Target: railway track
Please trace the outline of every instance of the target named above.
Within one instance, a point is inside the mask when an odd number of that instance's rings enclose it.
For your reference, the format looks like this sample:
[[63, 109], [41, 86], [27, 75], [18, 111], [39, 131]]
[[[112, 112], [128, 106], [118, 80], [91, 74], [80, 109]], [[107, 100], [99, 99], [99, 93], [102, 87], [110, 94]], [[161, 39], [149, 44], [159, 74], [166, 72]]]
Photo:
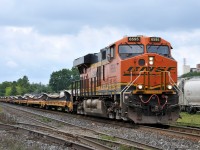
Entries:
[[[4, 124], [0, 123], [0, 130], [13, 131], [11, 132], [23, 133], [23, 135], [25, 134], [29, 136], [36, 137], [40, 139], [42, 138], [43, 141], [53, 142], [59, 144], [59, 145], [63, 145], [64, 147], [68, 147], [76, 149], [90, 150], [94, 150], [94, 148], [92, 148], [86, 145], [83, 145], [68, 139], [63, 137], [57, 136], [54, 135], [56, 134], [52, 134], [48, 133], [48, 134], [44, 132], [33, 130], [23, 127], [17, 126], [19, 125], [14, 125]], [[41, 127], [37, 126], [37, 129], [41, 128]], [[28, 125], [29, 127], [32, 125]], [[44, 130], [44, 127], [42, 127], [43, 128]]]
[[[52, 126], [52, 127], [41, 126], [37, 125], [22, 123], [17, 123], [17, 125], [15, 125], [15, 127], [24, 128], [31, 131], [32, 132], [36, 130], [42, 132], [40, 133], [44, 133], [48, 135], [51, 135], [51, 137], [55, 137], [59, 139], [62, 138], [62, 139], [66, 139], [66, 141], [74, 143], [75, 140], [75, 146], [77, 143], [81, 143], [81, 146], [85, 147], [86, 150], [89, 146], [89, 149], [100, 149], [111, 150], [115, 145], [115, 147], [119, 146], [119, 143], [113, 143], [109, 141], [98, 139], [105, 143], [108, 142], [113, 146], [111, 147], [106, 146], [107, 144], [104, 145], [99, 142], [94, 141], [97, 139], [87, 136], [82, 136], [75, 134], [68, 133], [62, 130], [60, 130]], [[76, 147], [81, 148], [83, 147], [80, 147], [76, 146]], [[66, 145], [70, 145], [72, 144], [68, 144]], [[32, 130], [29, 129], [31, 128]]]
[[[88, 145], [94, 148], [99, 149], [105, 150], [110, 149], [116, 149], [116, 147], [118, 148], [123, 147], [131, 149], [131, 148], [140, 149], [160, 149], [160, 148], [152, 146], [138, 142], [131, 140], [126, 139], [118, 137], [112, 137], [111, 135], [101, 132], [92, 130], [92, 129], [85, 127], [77, 125], [72, 124], [68, 122], [58, 119], [54, 118], [48, 118], [52, 120], [53, 120], [67, 126], [75, 126], [80, 129], [82, 130], [86, 130], [92, 132], [92, 133], [97, 136], [91, 136], [81, 135], [81, 136], [77, 134], [75, 135], [71, 135], [71, 137], [75, 137], [76, 140], [81, 141], [82, 144]], [[52, 125], [46, 124], [34, 118], [33, 121], [38, 123], [42, 123], [43, 127], [42, 131], [49, 129], [51, 129], [51, 132], [54, 131], [59, 135], [63, 135], [68, 134], [66, 135], [70, 134], [63, 130], [60, 130], [56, 127]], [[16, 107], [6, 104], [2, 104], [5, 106], [14, 109], [22, 111], [27, 117], [27, 114], [31, 114], [35, 116], [38, 116], [46, 118], [48, 117], [44, 115], [32, 112], [28, 110], [23, 110], [18, 107]], [[113, 140], [109, 140], [107, 139], [108, 137], [112, 139]], [[28, 119], [32, 119], [32, 117], [28, 117]], [[17, 123], [22, 125], [22, 124], [26, 125], [23, 123]], [[102, 137], [106, 138], [104, 139], [100, 138]], [[35, 125], [31, 125], [29, 126], [33, 126]], [[45, 126], [46, 126], [45, 130], [44, 127]], [[55, 137], [57, 137], [56, 134]]]
[[171, 125], [166, 129], [160, 128], [162, 127], [158, 127], [142, 126], [142, 124], [139, 128], [139, 129], [144, 130], [154, 131], [159, 133], [165, 135], [173, 137], [180, 138], [182, 139], [183, 138], [190, 140], [197, 141], [197, 143], [200, 139], [200, 130], [196, 128], [192, 128], [179, 126], [175, 126]]
[[[133, 122], [115, 121], [117, 120], [105, 119], [99, 118], [87, 116], [80, 116], [85, 118], [86, 119], [91, 120], [103, 123], [107, 123], [111, 124], [115, 126], [122, 126], [128, 128], [135, 129], [139, 129], [143, 130], [146, 129], [152, 131], [152, 130], [157, 131], [164, 134], [174, 136], [181, 138], [191, 139], [192, 140], [199, 141], [200, 139], [200, 128], [194, 127], [189, 127], [178, 125], [157, 125], [159, 126], [154, 125], [154, 127], [151, 125], [143, 125], [133, 124]], [[61, 114], [61, 112], [56, 112], [57, 114]]]
[[[36, 108], [32, 108], [37, 111], [41, 111], [45, 113], [50, 113], [65, 117], [80, 118], [80, 120], [84, 118], [84, 120], [92, 120], [96, 125], [96, 121], [97, 122], [108, 124], [112, 124], [114, 128], [115, 127], [118, 126], [119, 128], [123, 126], [124, 127], [132, 129], [137, 130], [152, 132], [156, 132], [157, 134], [167, 136], [174, 139], [180, 139], [180, 140], [184, 139], [190, 141], [194, 141], [198, 142], [200, 139], [199, 133], [200, 133], [199, 129], [195, 128], [191, 128], [179, 126], [170, 126], [168, 125], [156, 127], [145, 126], [139, 125], [134, 125], [130, 123], [124, 122], [115, 121], [102, 119], [101, 118], [87, 117], [81, 116], [83, 115], [78, 116], [76, 115], [63, 113], [61, 112], [46, 110]], [[119, 142], [129, 144], [125, 146], [132, 147], [132, 145], [137, 145], [137, 141], [135, 144], [133, 140], [129, 140], [129, 142], [126, 138], [125, 140], [118, 138], [114, 137], [115, 142], [116, 141], [121, 141]], [[56, 121], [68, 126], [76, 126], [72, 123], [71, 125], [68, 121], [67, 123], [61, 119], [55, 119]], [[151, 148], [147, 146], [146, 148], [144, 143], [144, 147], [142, 148], [140, 146], [141, 143], [139, 143], [138, 146], [136, 146], [138, 149], [159, 149], [159, 147], [155, 147], [151, 146]], [[82, 128], [82, 130], [91, 130], [87, 128], [83, 128], [83, 126], [79, 125], [81, 126], [78, 126], [77, 130], [81, 130], [79, 129]], [[99, 132], [97, 133], [99, 133], [98, 137], [102, 137], [103, 135], [105, 136], [105, 133]], [[92, 137], [86, 137], [95, 140], [99, 142], [101, 138], [97, 139], [96, 137], [96, 139]], [[111, 137], [111, 135], [107, 134], [106, 136], [109, 137]], [[24, 113], [27, 113], [27, 111], [24, 111]], [[90, 131], [93, 132], [93, 130]], [[20, 107], [23, 108], [25, 107]], [[38, 114], [33, 114], [36, 115]]]
[[[193, 140], [198, 141], [200, 140], [200, 129], [195, 127], [188, 127], [177, 125], [179, 126], [171, 125], [161, 125], [153, 127], [150, 125], [139, 125], [128, 122], [118, 121], [109, 119], [105, 119], [88, 116], [83, 116], [81, 115], [79, 116], [71, 114], [66, 114], [69, 115], [73, 115], [73, 117], [82, 118], [89, 120], [96, 121], [94, 122], [99, 122], [108, 124], [108, 123], [113, 125], [116, 126], [122, 126], [127, 128], [136, 129], [147, 130], [151, 131], [153, 130], [162, 134], [170, 136], [175, 136], [178, 138], [184, 138]], [[47, 110], [41, 110], [45, 112], [46, 111], [60, 115], [61, 115], [64, 113], [55, 111]], [[36, 108], [35, 108], [33, 109], [38, 109]]]

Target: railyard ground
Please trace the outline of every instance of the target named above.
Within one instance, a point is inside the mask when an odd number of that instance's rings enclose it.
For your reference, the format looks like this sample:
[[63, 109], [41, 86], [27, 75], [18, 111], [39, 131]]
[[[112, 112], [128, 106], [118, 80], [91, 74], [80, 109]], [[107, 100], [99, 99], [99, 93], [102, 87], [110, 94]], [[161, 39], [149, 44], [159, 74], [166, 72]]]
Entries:
[[[176, 123], [177, 124], [184, 125], [189, 126], [187, 125], [191, 126], [195, 126], [200, 127], [200, 112], [198, 112], [195, 114], [189, 114], [186, 112], [181, 112], [180, 114], [181, 118], [178, 119]], [[0, 122], [5, 122], [5, 114], [4, 114], [2, 109], [0, 106]], [[13, 119], [13, 118], [10, 118], [6, 121], [10, 122], [11, 121], [12, 123]]]
[[[4, 131], [0, 131], [0, 150], [17, 150], [15, 149], [23, 150], [27, 150], [31, 148], [37, 150], [43, 149], [47, 149], [50, 150], [49, 145], [45, 145], [42, 143], [37, 143], [33, 141], [29, 140], [27, 143], [26, 137], [24, 137], [20, 135], [14, 135]], [[181, 115], [182, 119], [178, 119], [176, 124], [184, 125], [189, 126], [196, 126], [200, 127], [200, 112], [198, 112], [195, 114], [189, 114], [185, 112], [181, 112], [180, 117]], [[15, 124], [17, 121], [15, 117], [7, 114], [1, 107], [1, 104], [0, 107], [0, 123], [2, 123]], [[50, 148], [54, 149], [57, 147], [52, 147]]]
[[[22, 136], [16, 134], [12, 134], [8, 132], [1, 130], [0, 131], [0, 150], [28, 150], [28, 148], [23, 139], [23, 137], [20, 137]], [[16, 123], [15, 118], [11, 117], [13, 116], [8, 116], [3, 110], [0, 105], [0, 123], [5, 123], [12, 124]], [[32, 146], [35, 150], [40, 150], [40, 149], [36, 144], [34, 147]]]
[[[11, 131], [1, 130], [0, 131], [0, 150], [31, 150], [29, 149], [38, 150], [64, 150], [68, 148], [66, 148], [61, 147], [61, 146], [50, 143], [46, 143], [30, 137], [27, 135], [19, 134]], [[1, 104], [0, 106], [0, 123], [13, 124], [17, 123], [17, 118], [16, 120], [15, 115], [11, 115], [2, 109]]]

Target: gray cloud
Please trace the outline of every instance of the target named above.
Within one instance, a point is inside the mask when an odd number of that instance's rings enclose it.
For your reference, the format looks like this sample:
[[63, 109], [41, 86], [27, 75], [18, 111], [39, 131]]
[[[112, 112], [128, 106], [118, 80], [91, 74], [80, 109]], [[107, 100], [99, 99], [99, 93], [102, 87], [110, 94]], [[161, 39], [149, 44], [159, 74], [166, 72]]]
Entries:
[[31, 82], [39, 82], [48, 83], [51, 72], [66, 68], [71, 68], [74, 59], [88, 53], [97, 52], [102, 48], [112, 43], [126, 35], [137, 35], [160, 36], [171, 42], [174, 48], [173, 52], [174, 56], [178, 61], [180, 66], [179, 71], [181, 75], [182, 69], [182, 60], [185, 56], [193, 68], [198, 62], [198, 58], [200, 46], [200, 20], [198, 19], [200, 5], [200, 1], [192, 0], [170, 0], [166, 1], [154, 0], [142, 0], [138, 1], [134, 0], [117, 1], [113, 0], [55, 0], [48, 1], [44, 0], [20, 0], [20, 2], [16, 0], [0, 0], [0, 51], [1, 55], [0, 64], [0, 82], [6, 81], [13, 81], [20, 78], [24, 75], [28, 76]]
[[145, 0], [137, 1], [129, 0], [123, 1], [119, 1], [109, 0], [111, 1], [99, 0], [94, 1], [92, 0], [75, 0], [71, 1], [61, 0], [44, 1], [34, 0], [31, 1], [23, 0], [19, 2], [15, 0], [3, 4], [6, 6], [1, 6], [0, 17], [0, 24], [3, 25], [29, 26], [33, 26], [40, 32], [47, 34], [54, 34], [77, 33], [81, 28], [83, 26], [87, 25], [98, 28], [104, 26], [112, 26], [124, 28], [125, 27], [133, 28], [140, 31], [159, 30], [183, 30], [193, 28], [198, 28], [200, 24], [198, 17], [200, 5], [200, 1], [192, 0], [190, 1], [186, 0], [178, 1], [180, 0], [170, 0], [166, 1], [154, 0], [147, 1]]

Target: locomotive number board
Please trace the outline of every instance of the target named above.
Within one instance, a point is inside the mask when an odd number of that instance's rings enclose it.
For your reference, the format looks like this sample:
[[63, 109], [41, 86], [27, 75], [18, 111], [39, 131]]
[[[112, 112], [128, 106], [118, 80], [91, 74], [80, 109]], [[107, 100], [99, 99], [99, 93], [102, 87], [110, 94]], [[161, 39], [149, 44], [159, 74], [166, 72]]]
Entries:
[[160, 37], [150, 37], [150, 42], [160, 42], [161, 38], [160, 40]]
[[140, 42], [140, 37], [128, 37], [128, 42]]

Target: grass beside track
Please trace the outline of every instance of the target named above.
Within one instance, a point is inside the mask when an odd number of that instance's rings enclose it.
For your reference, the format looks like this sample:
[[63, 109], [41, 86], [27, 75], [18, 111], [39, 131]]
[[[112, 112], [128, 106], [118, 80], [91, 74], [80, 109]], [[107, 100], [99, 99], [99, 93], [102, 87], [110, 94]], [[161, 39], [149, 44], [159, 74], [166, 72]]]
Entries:
[[2, 113], [2, 108], [0, 104], [0, 113]]
[[198, 112], [195, 114], [189, 114], [185, 112], [181, 112], [180, 115], [182, 118], [182, 119], [179, 118], [176, 123], [176, 124], [180, 125], [191, 126], [195, 126], [200, 127], [200, 112]]

